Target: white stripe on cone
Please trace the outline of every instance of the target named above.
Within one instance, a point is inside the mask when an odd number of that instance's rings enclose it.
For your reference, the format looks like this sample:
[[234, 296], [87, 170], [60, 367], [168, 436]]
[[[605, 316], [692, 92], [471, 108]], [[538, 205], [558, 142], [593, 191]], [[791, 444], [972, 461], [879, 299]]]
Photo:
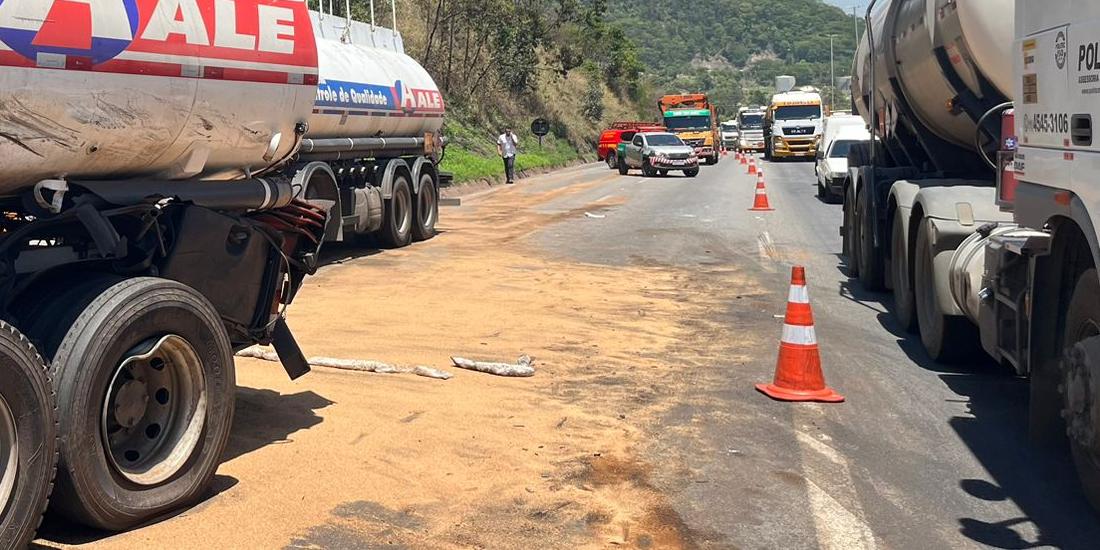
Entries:
[[813, 345], [817, 344], [815, 329], [813, 326], [801, 326], [784, 324], [781, 341], [787, 343], [801, 345]]
[[809, 296], [807, 287], [802, 285], [793, 285], [790, 287], [788, 303], [809, 304]]

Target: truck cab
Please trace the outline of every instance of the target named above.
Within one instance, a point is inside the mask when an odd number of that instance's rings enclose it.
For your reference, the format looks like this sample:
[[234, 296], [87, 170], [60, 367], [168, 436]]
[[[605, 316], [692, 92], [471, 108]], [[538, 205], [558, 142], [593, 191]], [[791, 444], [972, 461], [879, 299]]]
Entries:
[[805, 158], [814, 158], [822, 135], [824, 112], [821, 96], [816, 92], [800, 90], [775, 94], [766, 113], [764, 123], [765, 155], [767, 159], [796, 157]]
[[724, 150], [736, 149], [739, 140], [740, 132], [737, 120], [729, 120], [731, 121], [724, 122], [720, 125], [721, 145]]
[[742, 109], [738, 116], [740, 131], [737, 147], [740, 152], [758, 152], [763, 151], [765, 145], [763, 128], [764, 124], [765, 112], [763, 109]]
[[682, 95], [667, 95], [658, 100], [658, 107], [662, 115], [665, 127], [671, 132], [677, 135], [688, 145], [694, 148], [695, 154], [709, 165], [718, 164], [720, 155], [719, 148], [720, 139], [716, 111], [705, 94], [686, 94]]

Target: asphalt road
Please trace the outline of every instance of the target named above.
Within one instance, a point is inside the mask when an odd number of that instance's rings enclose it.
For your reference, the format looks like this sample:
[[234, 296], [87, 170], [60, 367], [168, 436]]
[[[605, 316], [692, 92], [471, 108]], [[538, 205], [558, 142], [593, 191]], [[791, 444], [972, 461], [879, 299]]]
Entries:
[[[1100, 523], [1079, 491], [1071, 462], [1064, 450], [1029, 446], [1025, 426], [1027, 382], [990, 363], [947, 367], [929, 360], [914, 337], [900, 333], [887, 309], [888, 295], [869, 294], [845, 276], [838, 232], [842, 208], [816, 199], [812, 163], [764, 163], [764, 172], [773, 212], [749, 212], [755, 183], [730, 156], [717, 167], [705, 167], [698, 178], [621, 176], [597, 166], [531, 185], [527, 192], [542, 193], [583, 180], [601, 182], [583, 192], [543, 204], [545, 210], [567, 212], [600, 199], [619, 197], [618, 204], [547, 227], [534, 237], [547, 253], [599, 264], [664, 265], [689, 268], [698, 275], [686, 283], [706, 288], [708, 274], [736, 270], [757, 279], [765, 292], [712, 304], [709, 329], [684, 348], [706, 344], [714, 357], [699, 367], [692, 396], [666, 412], [645, 453], [656, 469], [655, 484], [672, 498], [676, 513], [699, 547], [774, 548], [1095, 548], [1100, 547]], [[773, 368], [791, 264], [805, 265], [828, 382], [848, 399], [839, 405], [774, 403], [754, 391], [752, 383], [767, 381]], [[723, 349], [719, 339], [732, 332], [758, 337], [759, 346]]]

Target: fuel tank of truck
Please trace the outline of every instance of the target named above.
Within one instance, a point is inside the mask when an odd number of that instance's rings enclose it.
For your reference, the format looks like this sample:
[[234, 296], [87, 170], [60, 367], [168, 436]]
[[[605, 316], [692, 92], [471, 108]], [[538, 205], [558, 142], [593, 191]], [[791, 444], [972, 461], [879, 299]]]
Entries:
[[317, 91], [317, 48], [306, 3], [290, 0], [120, 0], [112, 2], [68, 2], [60, 0], [6, 0], [0, 3], [0, 194], [10, 194], [43, 179], [61, 177], [109, 179], [142, 176], [180, 179], [198, 176], [230, 180], [264, 168], [293, 152], [296, 126], [309, 118]]
[[319, 80], [316, 105], [310, 118], [308, 137], [319, 139], [347, 137], [418, 137], [439, 131], [442, 127], [445, 107], [442, 95], [433, 79], [417, 61], [406, 55], [399, 35], [388, 29], [313, 12], [319, 55]]
[[[856, 109], [866, 120], [870, 120], [867, 98], [873, 87], [877, 95], [880, 135], [891, 136], [901, 116], [912, 116], [942, 140], [973, 151], [976, 127], [972, 118], [954, 102], [960, 94], [969, 94], [983, 101], [1011, 97], [1013, 60], [1009, 52], [1014, 39], [1014, 0], [886, 0], [879, 2], [871, 18], [876, 50], [872, 56], [865, 35], [857, 51], [852, 83]], [[870, 65], [876, 63], [876, 84], [870, 84]]]
[[415, 137], [440, 130], [445, 109], [440, 91], [425, 70], [404, 52], [399, 33], [309, 11], [305, 2], [294, 0], [121, 0], [86, 2], [55, 0], [1, 0], [0, 5], [0, 195], [9, 195], [45, 179], [203, 178], [223, 180], [243, 178], [274, 165], [293, 153], [300, 138], [379, 137]]

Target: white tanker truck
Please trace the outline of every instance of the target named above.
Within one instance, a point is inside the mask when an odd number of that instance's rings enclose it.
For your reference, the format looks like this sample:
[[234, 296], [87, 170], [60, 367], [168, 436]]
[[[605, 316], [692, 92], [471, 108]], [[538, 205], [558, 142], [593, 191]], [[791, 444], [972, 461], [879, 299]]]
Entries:
[[121, 531], [157, 517], [201, 497], [215, 474], [229, 435], [234, 406], [234, 351], [256, 343], [273, 344], [292, 378], [309, 370], [282, 316], [307, 274], [315, 272], [322, 243], [372, 235], [393, 248], [433, 237], [438, 213], [444, 100], [429, 74], [404, 53], [399, 33], [312, 10], [299, 0], [6, 0], [0, 3], [0, 476], [0, 549], [26, 546], [38, 524], [57, 475], [50, 506], [66, 516], [96, 528]]
[[869, 290], [892, 290], [894, 315], [904, 330], [917, 331], [926, 350], [937, 361], [964, 360], [977, 348], [1030, 380], [1029, 429], [1034, 439], [1051, 443], [1069, 441], [1086, 497], [1100, 509], [1100, 244], [1100, 193], [1096, 189], [1098, 148], [1092, 137], [1092, 121], [1100, 116], [1100, 68], [1095, 51], [1100, 5], [1088, 0], [1049, 3], [1020, 0], [875, 0], [867, 10], [867, 31], [854, 63], [853, 88], [855, 106], [877, 136], [876, 145], [856, 148], [849, 157], [851, 182], [845, 192], [843, 238], [849, 269]]

